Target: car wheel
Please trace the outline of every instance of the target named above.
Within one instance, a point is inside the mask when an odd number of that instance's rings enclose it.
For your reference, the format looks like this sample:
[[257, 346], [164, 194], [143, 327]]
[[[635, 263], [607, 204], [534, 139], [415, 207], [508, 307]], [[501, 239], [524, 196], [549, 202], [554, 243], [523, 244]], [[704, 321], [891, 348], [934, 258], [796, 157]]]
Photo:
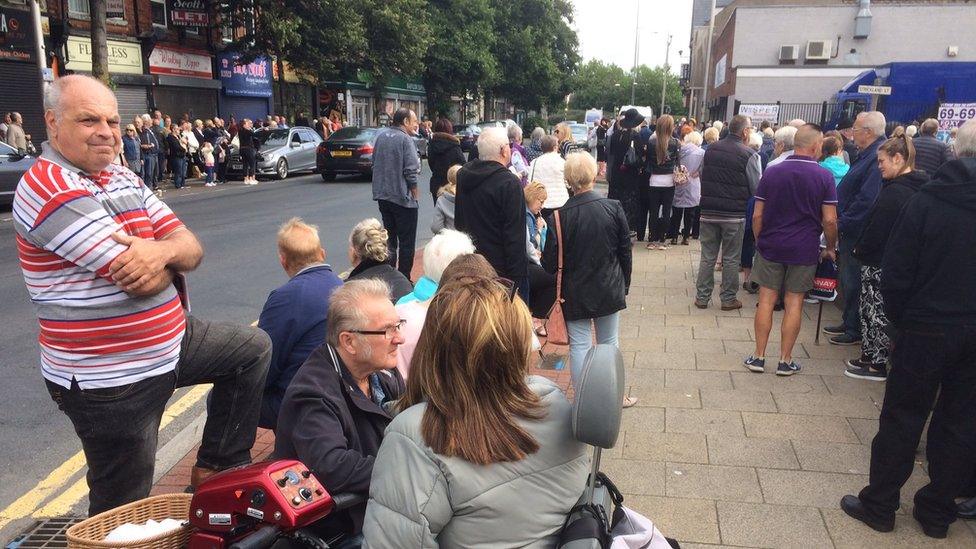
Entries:
[[321, 174], [322, 180], [328, 182], [335, 181], [337, 176], [337, 174], [336, 173], [328, 172], [322, 172]]
[[288, 175], [288, 165], [286, 159], [280, 158], [276, 165], [276, 175], [277, 179], [282, 180], [286, 179]]

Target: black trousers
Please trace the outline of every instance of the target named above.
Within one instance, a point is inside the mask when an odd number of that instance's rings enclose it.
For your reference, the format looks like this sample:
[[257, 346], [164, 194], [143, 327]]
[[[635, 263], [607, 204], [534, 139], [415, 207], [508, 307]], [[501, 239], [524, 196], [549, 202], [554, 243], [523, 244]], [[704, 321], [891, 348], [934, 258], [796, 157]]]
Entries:
[[645, 235], [645, 226], [650, 234], [648, 242], [663, 242], [670, 222], [672, 205], [674, 196], [674, 186], [671, 187], [645, 187], [641, 193], [641, 208], [638, 213], [638, 240], [642, 240]]
[[533, 317], [541, 319], [547, 318], [549, 312], [555, 300], [556, 282], [556, 276], [545, 271], [540, 265], [530, 262], [528, 269], [529, 286], [531, 291], [529, 306]]
[[390, 263], [398, 269], [406, 277], [411, 280], [411, 273], [414, 261], [416, 236], [418, 217], [418, 208], [409, 208], [384, 200], [378, 200], [378, 205], [384, 227], [389, 233], [388, 247], [390, 256]]
[[932, 410], [925, 453], [929, 461], [930, 482], [914, 495], [915, 511], [921, 523], [932, 526], [946, 526], [956, 519], [955, 497], [963, 493], [972, 479], [976, 452], [976, 326], [942, 325], [916, 325], [909, 327], [902, 327], [894, 342], [879, 430], [872, 443], [870, 482], [858, 495], [870, 513], [878, 518], [891, 519], [899, 506], [900, 490], [911, 474], [915, 464], [915, 452], [927, 418]]
[[667, 235], [668, 238], [677, 238], [680, 228], [680, 233], [683, 238], [687, 239], [691, 233], [694, 220], [694, 207], [673, 207], [671, 216], [669, 229]]
[[252, 148], [241, 148], [240, 153], [243, 163], [244, 177], [255, 177], [256, 173], [256, 151]]
[[701, 207], [697, 206], [693, 208], [692, 219], [692, 224], [691, 237], [697, 239], [700, 235], [700, 227]]
[[258, 328], [198, 320], [189, 316], [176, 370], [127, 385], [109, 388], [81, 390], [75, 381], [69, 389], [47, 381], [47, 387], [52, 399], [68, 417], [81, 441], [88, 466], [89, 516], [148, 496], [152, 485], [158, 438], [158, 428], [167, 402], [176, 388], [206, 383], [214, 383], [208, 404], [208, 413], [197, 458], [197, 466], [220, 470], [248, 463], [255, 438], [262, 393], [271, 356], [271, 339]]

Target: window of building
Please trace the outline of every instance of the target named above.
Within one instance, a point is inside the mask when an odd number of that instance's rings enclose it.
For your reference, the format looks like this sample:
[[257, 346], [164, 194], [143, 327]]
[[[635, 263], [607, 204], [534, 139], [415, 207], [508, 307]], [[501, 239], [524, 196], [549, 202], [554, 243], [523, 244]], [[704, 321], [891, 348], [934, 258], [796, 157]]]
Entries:
[[90, 13], [88, 0], [68, 0], [68, 4], [69, 16], [79, 18], [90, 18]]
[[[154, 26], [163, 28], [167, 28], [166, 5], [165, 0], [151, 0], [151, 18]], [[80, 0], [85, 2], [87, 6], [87, 0]]]

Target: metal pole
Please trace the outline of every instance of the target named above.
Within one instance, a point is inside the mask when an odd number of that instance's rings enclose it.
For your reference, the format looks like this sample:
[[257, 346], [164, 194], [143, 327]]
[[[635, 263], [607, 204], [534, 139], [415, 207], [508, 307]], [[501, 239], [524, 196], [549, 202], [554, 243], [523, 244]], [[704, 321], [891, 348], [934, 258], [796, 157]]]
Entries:
[[669, 72], [669, 63], [668, 65], [670, 47], [672, 39], [672, 35], [670, 33], [668, 36], [666, 50], [662, 83], [661, 108], [660, 112], [662, 116], [665, 112], [665, 102], [667, 83], [667, 79]]
[[708, 37], [706, 49], [704, 90], [702, 94], [702, 110], [701, 115], [704, 120], [705, 117], [705, 106], [707, 102], [709, 94], [709, 86], [711, 70], [710, 63], [714, 28], [715, 4], [715, 0], [711, 0], [710, 4]]
[[42, 100], [46, 89], [45, 82], [45, 70], [47, 67], [47, 60], [46, 49], [44, 43], [41, 19], [41, 12], [39, 2], [41, 0], [31, 0], [31, 17], [35, 41], [35, 53], [39, 75], [39, 83]]
[[637, 71], [638, 57], [639, 31], [639, 26], [640, 0], [636, 0], [635, 34], [634, 64], [632, 70], [632, 82], [631, 105], [635, 105], [636, 78], [637, 76], [636, 69]]

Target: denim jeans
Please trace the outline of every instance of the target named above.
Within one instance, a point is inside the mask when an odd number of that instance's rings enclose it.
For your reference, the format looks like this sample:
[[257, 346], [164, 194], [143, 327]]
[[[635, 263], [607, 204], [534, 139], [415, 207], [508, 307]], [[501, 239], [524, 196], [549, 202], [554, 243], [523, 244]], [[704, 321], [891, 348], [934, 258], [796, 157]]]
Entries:
[[844, 301], [843, 322], [846, 334], [856, 338], [861, 338], [860, 307], [861, 279], [861, 262], [852, 256], [852, 252], [856, 239], [852, 236], [842, 235], [839, 240], [839, 281]]
[[176, 388], [206, 383], [214, 383], [197, 460], [197, 466], [220, 470], [248, 463], [255, 438], [262, 393], [271, 355], [271, 339], [259, 328], [204, 321], [189, 316], [176, 370], [131, 384], [117, 387], [81, 390], [75, 381], [69, 390], [47, 381], [47, 388], [52, 398], [71, 421], [81, 441], [88, 465], [89, 514], [93, 515], [148, 496], [152, 485], [160, 421], [167, 402]]
[[418, 208], [409, 208], [384, 200], [377, 200], [383, 224], [389, 235], [388, 246], [391, 263], [395, 261], [395, 265], [404, 276], [410, 279], [414, 261], [416, 236], [418, 219]]
[[739, 271], [744, 231], [744, 222], [732, 223], [715, 223], [702, 221], [700, 227], [701, 256], [697, 282], [697, 300], [705, 302], [709, 302], [714, 288], [714, 269], [719, 250], [722, 249], [722, 277], [720, 293], [720, 298], [722, 303], [730, 302], [736, 299], [739, 283]]
[[187, 165], [187, 161], [186, 157], [171, 157], [169, 161], [169, 166], [173, 174], [173, 183], [175, 188], [179, 189], [185, 186], [185, 182]]
[[143, 156], [142, 165], [141, 177], [145, 185], [150, 188], [155, 189], [156, 185], [155, 175], [156, 171], [156, 163], [157, 159], [155, 153], [151, 153]]
[[619, 312], [592, 319], [570, 320], [566, 321], [570, 345], [570, 360], [571, 376], [574, 384], [579, 377], [586, 355], [592, 346], [593, 338], [591, 328], [591, 321], [596, 330], [596, 340], [598, 344], [610, 344], [618, 347], [619, 317]]

